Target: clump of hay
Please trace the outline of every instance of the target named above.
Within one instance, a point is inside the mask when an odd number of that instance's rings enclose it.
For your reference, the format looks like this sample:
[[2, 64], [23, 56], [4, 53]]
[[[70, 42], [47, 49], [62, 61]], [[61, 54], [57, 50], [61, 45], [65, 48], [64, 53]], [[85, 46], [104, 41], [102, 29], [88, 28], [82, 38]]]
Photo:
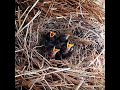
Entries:
[[[17, 6], [16, 7], [16, 18], [15, 23], [16, 27], [15, 36], [15, 88], [18, 89], [35, 90], [94, 90], [92, 89], [99, 90], [104, 90], [105, 88], [105, 56], [104, 50], [105, 52], [104, 35], [105, 32], [104, 27], [104, 12], [101, 6], [97, 4], [94, 0], [25, 0], [18, 0], [15, 2], [19, 5]], [[62, 33], [68, 33], [68, 31], [71, 35], [70, 38], [70, 42], [75, 44], [74, 51], [74, 53], [67, 59], [62, 60], [58, 60], [50, 59], [52, 60], [47, 60], [47, 58], [41, 54], [43, 52], [38, 52], [42, 47], [43, 46], [41, 42], [42, 38], [43, 35], [50, 31], [54, 31], [61, 34]]]

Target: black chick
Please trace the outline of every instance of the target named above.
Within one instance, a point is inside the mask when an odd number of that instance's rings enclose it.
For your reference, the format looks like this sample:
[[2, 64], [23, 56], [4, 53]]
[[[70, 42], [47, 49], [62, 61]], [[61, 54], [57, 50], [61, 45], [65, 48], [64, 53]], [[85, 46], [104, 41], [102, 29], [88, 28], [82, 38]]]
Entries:
[[48, 55], [49, 59], [55, 59], [55, 57], [56, 53], [60, 51], [60, 49], [57, 49], [53, 44], [49, 44], [46, 49], [46, 51]]
[[52, 31], [51, 31], [45, 35], [44, 41], [46, 46], [50, 43], [53, 43], [55, 41], [56, 37], [56, 33]]
[[73, 54], [72, 53], [72, 48], [74, 45], [75, 44], [71, 44], [68, 42], [64, 44], [63, 44], [60, 51], [60, 54], [63, 59], [69, 57], [69, 55]]
[[62, 45], [61, 46], [66, 43], [68, 42], [68, 37], [69, 39], [70, 34], [64, 34], [60, 36], [58, 41], [60, 41], [58, 42]]
[[75, 45], [73, 44], [69, 44], [69, 42], [68, 42], [63, 45], [62, 46], [59, 52], [56, 53], [55, 58], [57, 60], [59, 60], [69, 57], [72, 53], [73, 52], [72, 47]]
[[68, 37], [69, 39], [70, 34], [64, 34], [62, 35], [55, 40], [54, 45], [58, 48], [60, 49], [62, 46], [64, 44], [68, 42]]
[[60, 36], [60, 42], [65, 42], [67, 39], [68, 41], [68, 39], [70, 35], [71, 34], [64, 34]]

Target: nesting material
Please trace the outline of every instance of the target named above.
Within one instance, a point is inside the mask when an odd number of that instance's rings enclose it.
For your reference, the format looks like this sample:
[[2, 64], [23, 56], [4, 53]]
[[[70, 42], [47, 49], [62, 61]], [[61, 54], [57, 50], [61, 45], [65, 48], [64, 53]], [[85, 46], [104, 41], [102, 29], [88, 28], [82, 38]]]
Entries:
[[[104, 13], [104, 9], [101, 0], [49, 0], [16, 0], [17, 5], [15, 11], [15, 48], [15, 88], [18, 90], [25, 90], [23, 89], [30, 90], [105, 90], [105, 44], [104, 42], [105, 40], [104, 35], [105, 37], [104, 18], [105, 20]], [[45, 50], [46, 43], [43, 43], [44, 40], [46, 40], [44, 36], [51, 31], [55, 32], [57, 37], [58, 37], [64, 34], [69, 33], [70, 35], [68, 39], [70, 44], [74, 44], [73, 49], [73, 53], [67, 58], [59, 60], [55, 60], [55, 58], [50, 58], [50, 60], [48, 55]], [[55, 36], [51, 33], [51, 37]], [[56, 52], [56, 48], [60, 49], [56, 47], [54, 49]], [[62, 52], [63, 54], [66, 52]], [[64, 42], [64, 37], [63, 40]]]

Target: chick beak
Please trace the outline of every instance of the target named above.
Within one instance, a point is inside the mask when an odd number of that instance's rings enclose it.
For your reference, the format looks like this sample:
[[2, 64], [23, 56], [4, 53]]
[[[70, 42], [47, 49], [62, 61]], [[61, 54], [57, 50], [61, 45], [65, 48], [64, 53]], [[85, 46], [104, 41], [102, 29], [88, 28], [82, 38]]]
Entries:
[[60, 49], [56, 49], [54, 46], [53, 51], [55, 54], [60, 51]]
[[68, 50], [75, 45], [73, 44], [69, 44], [69, 41], [67, 44], [67, 48]]
[[66, 40], [69, 38], [70, 34], [66, 34]]
[[51, 54], [50, 58], [54, 58], [57, 52], [61, 50], [60, 49], [56, 49], [54, 46], [53, 50], [53, 54]]
[[50, 33], [50, 37], [54, 37], [56, 34], [56, 33], [51, 31]]

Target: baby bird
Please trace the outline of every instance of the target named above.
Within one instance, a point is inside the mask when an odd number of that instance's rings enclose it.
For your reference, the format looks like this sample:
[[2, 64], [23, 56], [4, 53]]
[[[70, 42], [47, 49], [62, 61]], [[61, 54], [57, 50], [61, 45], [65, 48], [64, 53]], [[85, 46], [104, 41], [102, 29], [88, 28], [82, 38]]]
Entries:
[[59, 60], [69, 57], [71, 55], [73, 50], [71, 48], [75, 45], [73, 44], [69, 44], [69, 42], [68, 42], [63, 45], [62, 46], [60, 50], [60, 51], [57, 52], [55, 56], [56, 61], [57, 60]]
[[50, 31], [50, 32], [46, 34], [45, 38], [46, 42], [45, 40], [46, 44], [51, 43], [53, 43], [55, 41], [56, 35], [55, 37], [56, 33], [52, 31]]
[[44, 51], [47, 52], [44, 54], [47, 54], [49, 59], [53, 59], [60, 60], [70, 56], [72, 52], [72, 48], [74, 45], [75, 44], [70, 44], [68, 41], [69, 36], [70, 38], [70, 34], [66, 33], [67, 34], [63, 34], [59, 36], [57, 36], [55, 32], [51, 31], [50, 32], [46, 34], [43, 42], [45, 47]]
[[68, 37], [69, 39], [70, 34], [64, 34], [62, 35], [56, 39], [55, 43], [53, 44], [55, 44], [57, 48], [61, 48], [62, 45], [68, 42]]
[[56, 46], [52, 47], [53, 46], [49, 47], [48, 54], [49, 58], [51, 59], [55, 59], [55, 57], [56, 53], [60, 51], [61, 50], [54, 47]]
[[64, 34], [60, 36], [60, 42], [65, 42], [67, 39], [68, 41], [68, 39], [70, 35], [71, 34]]
[[60, 52], [61, 55], [63, 59], [69, 56], [72, 52], [71, 48], [75, 45], [73, 44], [71, 44], [68, 42], [62, 46]]
[[52, 31], [49, 32], [43, 36], [43, 41], [41, 41], [43, 45], [45, 45], [46, 48], [49, 44], [53, 44], [54, 40], [55, 42], [56, 37], [56, 33]]

